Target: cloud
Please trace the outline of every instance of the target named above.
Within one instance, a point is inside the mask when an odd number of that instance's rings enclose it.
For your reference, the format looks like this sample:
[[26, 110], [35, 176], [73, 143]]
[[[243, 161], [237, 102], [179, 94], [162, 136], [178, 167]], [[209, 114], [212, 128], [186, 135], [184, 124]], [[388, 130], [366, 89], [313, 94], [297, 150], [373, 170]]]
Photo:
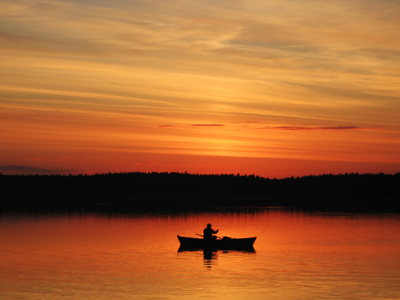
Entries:
[[32, 167], [28, 166], [16, 165], [2, 165], [4, 166], [0, 166], [0, 171], [1, 171], [14, 174], [58, 174], [73, 173], [77, 171], [73, 170], [53, 170], [41, 168]]
[[293, 131], [316, 130], [347, 130], [368, 129], [377, 129], [381, 127], [368, 127], [348, 126], [278, 126], [276, 127], [264, 127], [260, 129], [284, 130]]
[[132, 165], [137, 166], [150, 165], [154, 165], [157, 163], [153, 162], [135, 162], [137, 163], [132, 163]]
[[191, 124], [191, 126], [198, 127], [221, 127], [226, 125], [223, 124]]
[[198, 124], [181, 125], [182, 126], [176, 125], [171, 125], [169, 124], [156, 126], [159, 128], [187, 128], [187, 126], [194, 127], [222, 127], [226, 126], [225, 124], [221, 124], [207, 123], [196, 123]]

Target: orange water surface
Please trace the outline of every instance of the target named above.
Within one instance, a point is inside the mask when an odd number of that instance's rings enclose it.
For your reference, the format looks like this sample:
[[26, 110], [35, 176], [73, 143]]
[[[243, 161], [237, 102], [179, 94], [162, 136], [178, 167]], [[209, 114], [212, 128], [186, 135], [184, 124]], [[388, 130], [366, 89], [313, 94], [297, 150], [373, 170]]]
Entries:
[[[0, 220], [0, 299], [337, 299], [400, 299], [400, 219], [398, 215], [344, 214], [291, 212], [267, 209], [255, 212], [232, 212], [143, 215], [97, 214], [2, 214]], [[212, 223], [221, 236], [243, 237], [258, 236], [254, 246], [255, 252], [237, 251], [217, 251], [206, 257], [202, 251], [190, 251], [178, 252], [179, 244], [176, 235], [196, 237], [196, 233], [201, 234], [207, 223]]]

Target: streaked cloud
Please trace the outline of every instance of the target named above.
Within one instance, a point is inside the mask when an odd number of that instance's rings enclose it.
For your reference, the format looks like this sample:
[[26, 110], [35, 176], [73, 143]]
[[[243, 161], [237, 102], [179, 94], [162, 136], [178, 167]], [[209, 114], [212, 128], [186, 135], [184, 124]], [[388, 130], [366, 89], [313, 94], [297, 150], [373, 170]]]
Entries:
[[12, 173], [21, 174], [64, 174], [77, 172], [74, 170], [54, 170], [42, 168], [33, 167], [29, 166], [17, 165], [0, 165], [0, 172]]
[[191, 124], [191, 126], [198, 127], [222, 127], [226, 125], [222, 124]]
[[[279, 126], [277, 127], [264, 127], [261, 129], [268, 129], [287, 130], [351, 130], [366, 129], [370, 129], [372, 128], [364, 128], [356, 126], [346, 126], [326, 127], [316, 127], [296, 126]], [[378, 127], [374, 128], [373, 129], [377, 129]]]
[[137, 166], [142, 166], [153, 165], [157, 164], [154, 162], [134, 162], [136, 163], [132, 163], [132, 165]]

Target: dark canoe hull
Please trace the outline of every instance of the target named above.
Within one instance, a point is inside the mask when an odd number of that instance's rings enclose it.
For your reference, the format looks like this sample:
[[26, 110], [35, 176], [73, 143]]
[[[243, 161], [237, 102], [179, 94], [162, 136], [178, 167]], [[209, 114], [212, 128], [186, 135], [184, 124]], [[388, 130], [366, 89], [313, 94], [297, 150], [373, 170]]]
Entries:
[[183, 237], [178, 235], [178, 239], [181, 245], [180, 249], [199, 249], [234, 250], [254, 250], [253, 245], [257, 237], [245, 238], [231, 238], [225, 237], [221, 239], [218, 239], [210, 241], [205, 241], [204, 239], [198, 238]]

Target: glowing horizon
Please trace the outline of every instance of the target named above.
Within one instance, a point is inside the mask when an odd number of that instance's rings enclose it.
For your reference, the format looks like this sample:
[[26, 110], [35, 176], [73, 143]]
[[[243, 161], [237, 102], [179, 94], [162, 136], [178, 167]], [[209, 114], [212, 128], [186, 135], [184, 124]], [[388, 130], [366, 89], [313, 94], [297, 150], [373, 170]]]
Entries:
[[67, 173], [94, 173], [147, 171], [168, 172], [257, 174], [266, 177], [285, 177], [327, 173], [395, 173], [400, 171], [400, 80], [399, 56], [400, 36], [399, 3], [390, 1], [340, 1], [316, 4], [310, 0], [264, 1], [170, 1], [166, 3], [153, 0], [83, 1], [63, 0], [23, 1], [0, 0], [0, 117], [2, 129], [0, 133], [0, 172], [5, 173]]

